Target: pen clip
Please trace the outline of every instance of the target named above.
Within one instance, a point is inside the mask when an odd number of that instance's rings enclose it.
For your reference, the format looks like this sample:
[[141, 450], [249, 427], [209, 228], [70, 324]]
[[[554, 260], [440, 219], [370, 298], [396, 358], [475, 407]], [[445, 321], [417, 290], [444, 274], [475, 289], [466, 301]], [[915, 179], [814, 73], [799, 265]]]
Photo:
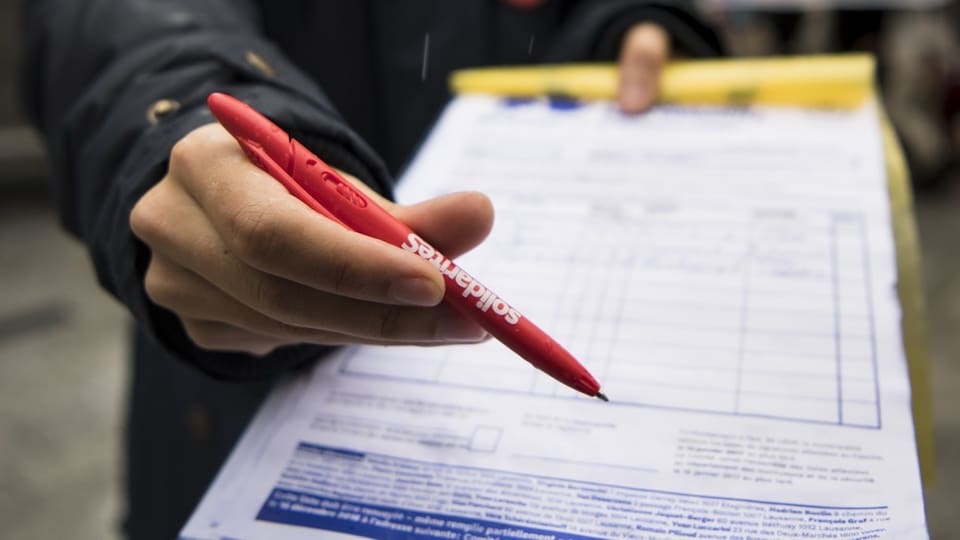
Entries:
[[251, 161], [278, 181], [293, 195], [308, 205], [311, 209], [349, 230], [352, 230], [321, 204], [311, 195], [282, 167], [273, 160], [260, 145], [243, 138], [236, 138], [241, 147]]

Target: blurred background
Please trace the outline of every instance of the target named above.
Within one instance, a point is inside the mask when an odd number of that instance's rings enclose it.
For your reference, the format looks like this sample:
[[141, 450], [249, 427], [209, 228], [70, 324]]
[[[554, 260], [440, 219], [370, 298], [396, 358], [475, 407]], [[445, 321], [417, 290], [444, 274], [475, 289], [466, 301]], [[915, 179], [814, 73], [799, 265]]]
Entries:
[[[19, 114], [15, 97], [16, 1], [0, 0], [0, 539], [116, 539], [122, 508], [122, 460], [121, 445], [127, 375], [127, 316], [122, 308], [98, 288], [85, 250], [60, 229], [46, 189], [42, 146]], [[880, 61], [879, 80], [889, 113], [898, 130], [910, 164], [923, 257], [938, 477], [925, 488], [929, 528], [933, 539], [960, 538], [960, 331], [960, 117], [960, 7], [956, 1], [886, 2], [882, 9], [867, 0], [857, 1], [857, 9], [827, 9], [827, 1], [805, 2], [818, 8], [791, 7], [790, 2], [778, 0], [704, 0], [704, 8], [724, 34], [733, 55], [798, 54], [852, 50], [874, 52]]]

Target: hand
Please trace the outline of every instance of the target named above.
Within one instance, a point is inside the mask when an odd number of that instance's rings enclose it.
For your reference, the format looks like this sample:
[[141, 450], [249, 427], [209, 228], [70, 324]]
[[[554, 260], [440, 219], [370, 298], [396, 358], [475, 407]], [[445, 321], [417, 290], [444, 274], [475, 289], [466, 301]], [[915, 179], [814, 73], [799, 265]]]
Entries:
[[653, 23], [641, 23], [632, 27], [625, 36], [621, 48], [619, 59], [619, 78], [618, 101], [620, 107], [625, 113], [634, 114], [648, 110], [658, 98], [659, 84], [661, 71], [670, 55], [670, 37], [662, 27]]
[[[168, 174], [139, 200], [129, 218], [133, 232], [150, 247], [152, 255], [145, 277], [145, 289], [151, 300], [177, 314], [190, 338], [202, 348], [265, 354], [280, 345], [299, 343], [340, 344], [431, 344], [480, 341], [487, 336], [481, 328], [440, 303], [445, 287], [439, 272], [419, 256], [348, 230], [315, 213], [285, 190], [277, 181], [251, 163], [231, 136], [217, 123], [192, 130], [172, 149]], [[476, 246], [488, 233], [494, 216], [489, 199], [478, 193], [451, 194], [405, 208], [382, 199], [356, 179], [344, 174], [385, 208], [451, 258]]]

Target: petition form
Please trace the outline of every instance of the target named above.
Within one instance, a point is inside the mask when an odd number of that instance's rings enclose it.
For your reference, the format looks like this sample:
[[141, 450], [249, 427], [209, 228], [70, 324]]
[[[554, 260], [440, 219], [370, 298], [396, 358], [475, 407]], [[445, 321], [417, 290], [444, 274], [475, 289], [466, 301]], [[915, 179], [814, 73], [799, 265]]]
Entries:
[[535, 369], [495, 340], [477, 346], [349, 348], [319, 362], [311, 372], [285, 382], [270, 396], [181, 534], [184, 539], [326, 538], [577, 539], [927, 538], [897, 297], [895, 256], [877, 110], [871, 102], [854, 111], [661, 107], [639, 117], [625, 117], [610, 103], [582, 105], [473, 96], [453, 100], [402, 181], [397, 198], [409, 203], [457, 190], [477, 189], [491, 196], [498, 216], [489, 240], [457, 261], [563, 344], [599, 379], [610, 403], [581, 396]]

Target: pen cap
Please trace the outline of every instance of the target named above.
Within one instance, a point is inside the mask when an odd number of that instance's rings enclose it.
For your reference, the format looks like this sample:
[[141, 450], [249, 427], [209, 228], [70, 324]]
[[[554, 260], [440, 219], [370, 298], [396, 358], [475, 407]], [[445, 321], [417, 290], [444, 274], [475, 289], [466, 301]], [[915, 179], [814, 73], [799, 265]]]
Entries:
[[[320, 213], [334, 216], [340, 222], [356, 232], [383, 240], [399, 246], [413, 230], [396, 219], [308, 149], [291, 137], [281, 128], [244, 102], [223, 93], [211, 93], [207, 100], [208, 106], [214, 116], [228, 132], [239, 141], [247, 154], [282, 183], [288, 177], [297, 185], [284, 182], [289, 190], [314, 209], [317, 204], [326, 210]], [[278, 166], [282, 171], [274, 170]]]
[[264, 153], [287, 173], [291, 173], [292, 139], [284, 130], [244, 102], [223, 93], [211, 93], [207, 99], [208, 108], [220, 124], [232, 135], [236, 138], [263, 149]]

